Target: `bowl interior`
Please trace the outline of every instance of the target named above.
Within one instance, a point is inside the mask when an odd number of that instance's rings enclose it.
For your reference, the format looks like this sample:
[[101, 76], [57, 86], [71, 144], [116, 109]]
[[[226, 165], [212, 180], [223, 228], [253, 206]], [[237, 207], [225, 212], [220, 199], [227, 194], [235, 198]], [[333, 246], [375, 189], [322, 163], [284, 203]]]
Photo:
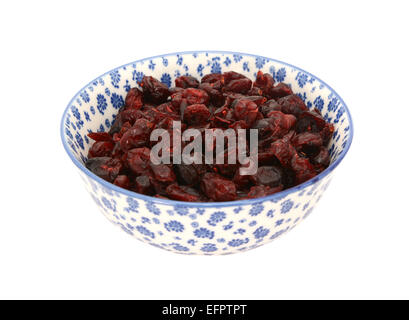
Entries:
[[293, 66], [268, 58], [246, 54], [226, 52], [184, 52], [164, 55], [140, 60], [120, 67], [108, 72], [91, 82], [79, 91], [70, 102], [63, 116], [61, 132], [64, 145], [69, 155], [76, 165], [83, 168], [87, 157], [88, 150], [92, 143], [86, 135], [92, 131], [107, 131], [113, 122], [119, 109], [123, 104], [127, 91], [132, 87], [138, 86], [137, 82], [145, 75], [152, 75], [169, 86], [174, 85], [174, 79], [182, 75], [190, 75], [200, 79], [204, 74], [231, 71], [239, 72], [254, 80], [258, 70], [272, 74], [276, 82], [284, 82], [290, 85], [293, 91], [301, 97], [310, 109], [316, 108], [320, 110], [326, 120], [334, 124], [335, 130], [329, 146], [331, 158], [331, 166], [319, 175], [324, 175], [335, 167], [341, 160], [347, 152], [352, 140], [352, 122], [346, 105], [333, 89], [311, 74]]

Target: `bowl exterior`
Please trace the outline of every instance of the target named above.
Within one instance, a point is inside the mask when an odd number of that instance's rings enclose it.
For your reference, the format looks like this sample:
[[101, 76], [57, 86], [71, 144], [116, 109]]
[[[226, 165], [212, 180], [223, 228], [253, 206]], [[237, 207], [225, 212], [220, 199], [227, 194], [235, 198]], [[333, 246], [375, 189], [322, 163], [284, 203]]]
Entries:
[[[140, 60], [112, 70], [96, 79], [83, 88], [72, 100], [65, 111], [62, 121], [61, 132], [63, 144], [68, 154], [79, 170], [89, 192], [104, 215], [113, 223], [129, 234], [140, 240], [162, 249], [185, 254], [229, 254], [254, 248], [266, 243], [289, 231], [309, 215], [329, 184], [333, 171], [345, 155], [352, 141], [353, 130], [350, 115], [342, 99], [326, 84], [311, 74], [293, 66], [271, 59], [247, 54], [227, 52], [186, 52], [165, 55]], [[334, 124], [335, 131], [329, 145], [331, 160], [331, 166], [312, 180], [288, 190], [265, 198], [225, 203], [189, 203], [170, 201], [145, 196], [121, 189], [104, 181], [87, 170], [83, 165], [87, 158], [88, 149], [92, 143], [87, 137], [87, 133], [93, 131], [107, 131], [112, 124], [119, 108], [123, 105], [127, 90], [137, 85], [144, 75], [152, 75], [170, 87], [178, 76], [187, 74], [200, 78], [205, 74], [229, 71], [237, 71], [254, 80], [258, 70], [272, 74], [276, 82], [284, 82], [290, 85], [293, 91], [301, 97], [310, 109], [318, 108], [326, 120]]]
[[306, 218], [312, 211], [328, 186], [331, 178], [331, 174], [307, 187], [289, 194], [269, 200], [262, 200], [248, 205], [210, 206], [211, 207], [192, 205], [188, 203], [172, 205], [155, 202], [130, 196], [107, 187], [101, 184], [80, 171], [81, 176], [89, 193], [105, 217], [124, 231], [134, 237], [153, 246], [178, 253], [189, 254], [224, 255], [239, 252], [258, 247], [275, 239], [293, 228]]

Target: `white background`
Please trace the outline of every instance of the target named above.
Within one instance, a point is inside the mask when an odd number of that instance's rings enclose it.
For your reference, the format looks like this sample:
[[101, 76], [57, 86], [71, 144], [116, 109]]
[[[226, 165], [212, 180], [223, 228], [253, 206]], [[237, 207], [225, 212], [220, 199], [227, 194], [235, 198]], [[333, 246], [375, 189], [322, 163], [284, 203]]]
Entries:
[[[151, 1], [66, 1], [5, 1], [0, 4], [1, 155], [0, 160], [0, 298], [78, 298], [185, 299], [384, 298], [409, 298], [408, 124], [409, 120], [408, 88], [409, 78], [408, 22], [406, 1], [189, 1]], [[141, 58], [170, 52], [201, 49], [226, 50], [253, 53], [288, 62], [311, 72], [330, 84], [344, 99], [351, 110], [355, 126], [355, 137], [350, 152], [338, 168], [332, 183], [314, 213], [296, 229], [270, 244], [249, 252], [228, 256], [213, 257], [176, 255], [138, 242], [110, 224], [99, 211], [85, 190], [75, 168], [63, 150], [59, 135], [60, 116], [71, 97], [84, 85], [99, 75], [115, 67]]]

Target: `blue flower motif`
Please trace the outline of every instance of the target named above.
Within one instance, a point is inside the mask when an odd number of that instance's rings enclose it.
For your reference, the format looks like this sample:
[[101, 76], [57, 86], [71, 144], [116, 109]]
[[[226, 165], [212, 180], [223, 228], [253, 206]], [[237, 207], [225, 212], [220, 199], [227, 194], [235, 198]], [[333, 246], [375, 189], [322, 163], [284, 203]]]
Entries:
[[250, 222], [249, 225], [251, 227], [256, 225], [258, 223], [256, 222], [258, 221], [254, 220]]
[[248, 243], [249, 241], [249, 239], [247, 238], [243, 239], [234, 239], [228, 242], [228, 245], [232, 247], [238, 247]]
[[324, 100], [320, 97], [322, 96], [318, 96], [317, 99], [316, 97], [313, 103], [316, 108], [320, 111], [322, 111], [324, 104]]
[[195, 228], [199, 227], [199, 223], [195, 222], [192, 222], [191, 225], [194, 229]]
[[243, 65], [243, 71], [249, 72], [250, 70], [248, 65], [249, 63], [248, 62], [244, 62]]
[[95, 109], [92, 105], [90, 108], [90, 112], [94, 115], [95, 115]]
[[253, 233], [256, 239], [258, 239], [263, 238], [269, 234], [270, 230], [262, 227], [260, 227], [253, 232]]
[[116, 210], [116, 206], [114, 200], [112, 200], [112, 202], [105, 197], [103, 196], [101, 199], [102, 202], [106, 208], [115, 212]]
[[237, 63], [241, 61], [243, 57], [241, 55], [235, 54], [234, 53], [233, 58], [236, 64]]
[[305, 84], [306, 84], [308, 80], [308, 76], [305, 74], [301, 72], [298, 72], [297, 77], [296, 75], [296, 79], [300, 88], [303, 88]]
[[89, 122], [90, 120], [91, 122], [91, 120], [90, 116], [88, 112], [84, 111], [83, 113], [84, 113], [85, 120]]
[[229, 229], [233, 228], [234, 223], [232, 222], [234, 221], [230, 221], [228, 224], [223, 226], [223, 230], [227, 231], [225, 230], [231, 230]]
[[81, 148], [82, 149], [84, 150], [85, 148], [84, 149], [84, 144], [82, 136], [77, 132], [75, 136], [76, 140], [78, 144]]
[[205, 210], [201, 208], [197, 208], [196, 211], [197, 214], [199, 215], [203, 215], [205, 211]]
[[176, 70], [174, 73], [174, 77], [177, 78], [181, 76], [181, 74], [179, 70]]
[[295, 203], [291, 200], [289, 199], [285, 201], [281, 204], [281, 214], [285, 214], [290, 211], [294, 204]]
[[337, 115], [336, 113], [336, 118], [334, 119], [334, 123], [338, 123], [341, 117], [344, 114], [345, 110], [345, 109], [342, 105], [338, 110]]
[[205, 243], [201, 249], [201, 251], [206, 252], [212, 252], [217, 251], [217, 248], [215, 244], [209, 243]]
[[90, 100], [89, 95], [86, 90], [83, 90], [80, 94], [80, 96], [85, 103], [88, 103]]
[[259, 69], [263, 68], [264, 65], [266, 61], [265, 60], [263, 57], [256, 57], [255, 62], [256, 67]]
[[181, 66], [183, 62], [183, 57], [181, 55], [177, 55], [177, 59], [176, 64], [180, 65]]
[[79, 111], [77, 110], [79, 109], [74, 106], [71, 106], [71, 109], [72, 113], [77, 120], [81, 120], [81, 116]]
[[189, 248], [186, 247], [179, 244], [173, 244], [173, 249], [178, 251], [185, 252], [189, 251]]
[[132, 74], [132, 80], [133, 80], [138, 83], [140, 83], [142, 80], [144, 76], [144, 73], [142, 72], [137, 72], [135, 69]]
[[309, 207], [310, 203], [311, 202], [306, 202], [308, 203], [305, 203], [302, 209], [304, 211]]
[[163, 73], [161, 79], [160, 79], [162, 83], [163, 83], [169, 87], [171, 86], [171, 76], [167, 73]]
[[65, 132], [67, 136], [71, 139], [73, 139], [73, 135], [72, 134], [68, 128], [65, 128]]
[[199, 64], [197, 68], [197, 72], [200, 76], [204, 76], [203, 75], [204, 66], [201, 64]]
[[333, 100], [332, 98], [328, 105], [328, 112], [336, 111], [336, 110], [338, 106], [338, 100], [337, 98], [333, 98]]
[[110, 73], [111, 81], [112, 85], [116, 88], [119, 88], [118, 84], [120, 81], [121, 77], [118, 70], [116, 70]]
[[110, 90], [108, 89], [110, 88], [106, 88], [105, 90], [105, 94], [108, 96], [112, 95], [111, 94]]
[[272, 218], [274, 217], [274, 213], [275, 211], [273, 208], [271, 211], [270, 209], [267, 213], [267, 217]]
[[230, 61], [229, 57], [226, 57], [225, 61], [223, 63], [227, 66], [229, 66], [231, 63], [231, 59]]
[[111, 103], [114, 108], [117, 109], [121, 108], [124, 104], [124, 100], [122, 96], [115, 93], [113, 93], [111, 97]]
[[238, 234], [242, 235], [247, 231], [245, 229], [241, 228], [237, 229], [234, 233], [234, 234]]
[[275, 76], [275, 80], [278, 82], [283, 82], [285, 80], [286, 74], [286, 70], [285, 68], [281, 68], [276, 72]]
[[207, 221], [209, 225], [214, 226], [216, 226], [216, 224], [222, 221], [226, 218], [226, 213], [221, 211], [217, 211], [219, 212], [215, 212], [211, 215], [209, 220]]
[[156, 215], [160, 215], [161, 212], [160, 211], [153, 202], [149, 201], [147, 201], [145, 205], [149, 212], [150, 212]]
[[128, 206], [129, 207], [125, 208], [125, 211], [130, 212], [130, 211], [138, 213], [139, 203], [137, 201], [130, 197], [127, 197], [126, 202], [127, 200]]
[[172, 232], [181, 232], [185, 229], [184, 228], [183, 224], [175, 220], [172, 220], [167, 223], [165, 223], [165, 227], [167, 231]]
[[104, 115], [104, 110], [106, 110], [107, 106], [106, 98], [102, 94], [98, 94], [97, 97], [97, 108], [102, 115]]
[[153, 61], [154, 60], [150, 60], [149, 67], [148, 65], [149, 69], [154, 70], [156, 65]]
[[307, 210], [307, 211], [303, 217], [303, 219], [306, 219], [311, 213], [313, 209], [313, 207], [311, 207], [311, 208]]
[[168, 59], [167, 59], [164, 57], [162, 57], [162, 63], [166, 68], [168, 65]]
[[236, 214], [237, 214], [244, 209], [242, 207], [238, 207], [236, 208], [232, 211]]
[[199, 238], [206, 238], [213, 239], [214, 235], [214, 232], [209, 230], [205, 228], [199, 228], [194, 231], [194, 235]]
[[174, 208], [175, 212], [180, 215], [183, 216], [184, 216], [189, 214], [189, 208], [185, 206], [180, 205], [176, 205]]
[[289, 229], [287, 228], [285, 229], [283, 229], [278, 231], [271, 236], [270, 239], [271, 240], [275, 239], [284, 233]]
[[137, 226], [136, 229], [138, 232], [144, 235], [153, 239], [155, 238], [155, 234], [145, 227], [141, 225], [139, 226]]
[[281, 220], [277, 220], [275, 225], [276, 227], [282, 225], [282, 224], [284, 221], [284, 219], [279, 219]]
[[216, 61], [212, 64], [211, 69], [211, 73], [221, 73], [221, 67], [219, 62]]
[[193, 239], [191, 239], [186, 242], [192, 246], [196, 246], [195, 245], [197, 241]]
[[252, 207], [249, 213], [252, 216], [256, 216], [260, 214], [264, 209], [264, 205], [263, 207], [262, 203], [255, 203]]

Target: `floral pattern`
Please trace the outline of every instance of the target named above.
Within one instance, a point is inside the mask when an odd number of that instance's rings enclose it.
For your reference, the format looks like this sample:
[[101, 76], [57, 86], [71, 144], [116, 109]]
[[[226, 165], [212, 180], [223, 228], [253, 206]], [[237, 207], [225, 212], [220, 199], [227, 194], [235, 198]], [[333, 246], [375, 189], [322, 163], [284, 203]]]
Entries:
[[253, 80], [258, 70], [271, 73], [276, 81], [289, 83], [294, 91], [305, 100], [308, 107], [320, 110], [326, 119], [334, 123], [335, 132], [330, 144], [332, 162], [340, 161], [347, 151], [352, 139], [353, 129], [348, 110], [340, 97], [322, 81], [300, 69], [268, 58], [238, 53], [218, 52], [194, 52], [166, 55], [134, 62], [109, 72], [87, 85], [73, 98], [64, 114], [61, 131], [64, 146], [72, 159], [80, 168], [80, 173], [93, 200], [107, 219], [131, 236], [159, 248], [183, 254], [203, 254], [208, 255], [236, 253], [252, 249], [269, 242], [284, 234], [308, 217], [326, 189], [333, 173], [331, 167], [311, 182], [262, 199], [247, 200], [230, 203], [207, 204], [175, 202], [143, 196], [118, 188], [96, 177], [83, 168], [91, 142], [85, 137], [89, 131], [104, 131], [109, 128], [130, 87], [138, 85], [144, 75], [152, 75], [167, 85], [172, 85], [176, 77], [186, 73], [199, 78], [210, 72], [223, 72], [230, 70], [242, 72]]

